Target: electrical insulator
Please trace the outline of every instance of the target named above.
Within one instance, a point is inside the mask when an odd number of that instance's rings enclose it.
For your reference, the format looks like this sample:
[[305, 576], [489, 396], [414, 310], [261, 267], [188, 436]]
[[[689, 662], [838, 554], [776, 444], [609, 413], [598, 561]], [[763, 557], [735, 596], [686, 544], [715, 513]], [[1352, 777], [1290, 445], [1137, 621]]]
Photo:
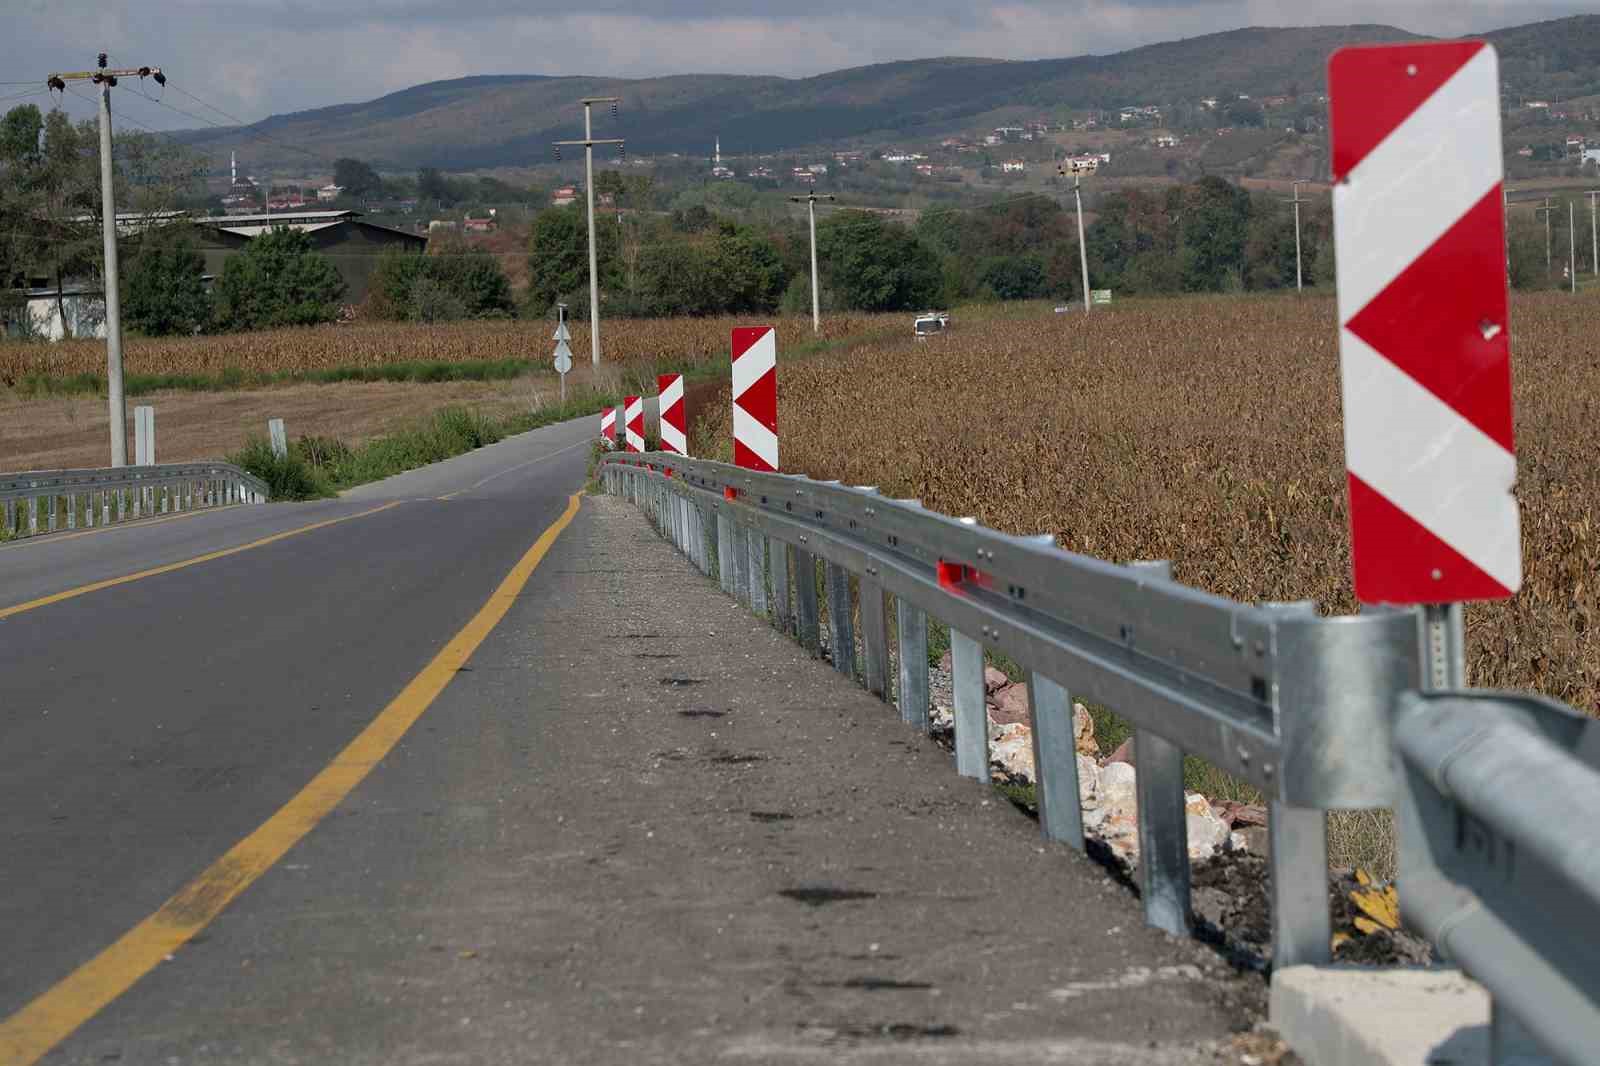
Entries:
[[554, 145], [555, 158], [558, 162], [562, 160], [561, 145]]
[[611, 101], [611, 113], [614, 120], [619, 119], [619, 110], [617, 101]]
[[619, 143], [618, 147], [619, 159], [624, 161], [626, 158], [626, 153], [625, 144]]
[[103, 69], [107, 67], [108, 58], [107, 53], [102, 52], [98, 54], [97, 60], [99, 69]]

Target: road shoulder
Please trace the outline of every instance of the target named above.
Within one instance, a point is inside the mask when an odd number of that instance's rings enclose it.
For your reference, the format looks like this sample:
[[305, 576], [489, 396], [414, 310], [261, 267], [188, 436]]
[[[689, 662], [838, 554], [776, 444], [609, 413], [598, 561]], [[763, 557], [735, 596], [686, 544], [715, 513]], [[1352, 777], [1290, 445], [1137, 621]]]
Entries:
[[52, 1061], [444, 1063], [545, 1062], [1065, 1062], [1208, 1063], [1260, 1000], [1260, 978], [1231, 976], [1211, 952], [1143, 927], [1137, 902], [1087, 859], [1039, 840], [1036, 827], [985, 786], [956, 777], [946, 752], [903, 727], [893, 713], [727, 599], [652, 532], [636, 510], [609, 498], [589, 498], [501, 625], [388, 760], [326, 821], [193, 943], [70, 1040]]

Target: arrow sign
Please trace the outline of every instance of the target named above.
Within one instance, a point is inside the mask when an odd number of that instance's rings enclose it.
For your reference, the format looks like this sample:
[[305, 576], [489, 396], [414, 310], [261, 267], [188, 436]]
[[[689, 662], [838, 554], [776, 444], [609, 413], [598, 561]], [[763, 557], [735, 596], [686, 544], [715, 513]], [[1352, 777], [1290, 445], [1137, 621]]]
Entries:
[[564, 375], [572, 369], [573, 363], [572, 354], [564, 337], [558, 340], [554, 358], [554, 365], [557, 372]]
[[570, 341], [571, 337], [566, 323], [563, 319], [559, 324], [552, 338], [554, 340], [562, 342]]

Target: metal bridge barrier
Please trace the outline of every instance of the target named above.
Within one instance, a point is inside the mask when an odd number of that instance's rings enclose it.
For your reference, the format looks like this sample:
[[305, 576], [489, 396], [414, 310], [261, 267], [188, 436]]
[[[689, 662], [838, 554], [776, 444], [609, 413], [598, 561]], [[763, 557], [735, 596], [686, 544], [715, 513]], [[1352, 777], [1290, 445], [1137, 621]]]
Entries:
[[268, 486], [260, 479], [229, 463], [206, 462], [95, 469], [0, 473], [0, 530], [17, 538], [59, 531], [103, 526], [150, 516], [244, 503], [262, 503], [268, 499]]
[[[928, 723], [927, 620], [938, 619], [951, 629], [956, 771], [984, 781], [989, 773], [983, 651], [1000, 652], [1028, 671], [1041, 832], [1049, 839], [1085, 848], [1072, 719], [1074, 697], [1111, 707], [1135, 726], [1141, 895], [1147, 923], [1180, 936], [1192, 928], [1182, 758], [1191, 753], [1258, 787], [1269, 800], [1273, 967], [1329, 962], [1331, 954], [1326, 818], [1328, 810], [1395, 807], [1400, 832], [1403, 912], [1494, 996], [1504, 1043], [1525, 1031], [1564, 1062], [1591, 1063], [1600, 1038], [1600, 835], [1592, 828], [1600, 803], [1600, 726], [1565, 708], [1527, 697], [1422, 692], [1432, 668], [1422, 609], [1377, 609], [1356, 616], [1322, 617], [1311, 602], [1247, 605], [1178, 584], [1165, 561], [1117, 565], [1059, 549], [1052, 538], [1008, 535], [863, 488], [654, 453], [606, 455], [599, 470], [606, 490], [646, 509], [657, 529], [725, 590], [820, 656], [821, 597], [826, 596], [832, 665], [886, 701], [897, 698], [903, 720], [924, 731]], [[1525, 787], [1507, 788], [1514, 766]]]

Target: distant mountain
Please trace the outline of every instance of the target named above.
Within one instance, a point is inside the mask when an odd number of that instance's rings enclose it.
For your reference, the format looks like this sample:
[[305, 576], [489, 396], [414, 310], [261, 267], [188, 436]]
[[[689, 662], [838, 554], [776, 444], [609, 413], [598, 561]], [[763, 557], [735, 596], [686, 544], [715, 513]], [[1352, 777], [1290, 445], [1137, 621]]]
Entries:
[[[242, 149], [255, 167], [306, 169], [308, 151], [324, 157], [355, 156], [387, 169], [466, 169], [548, 162], [551, 141], [581, 136], [581, 96], [622, 96], [619, 118], [596, 117], [600, 135], [627, 138], [629, 153], [706, 155], [719, 135], [726, 151], [742, 154], [864, 141], [947, 136], [980, 128], [981, 121], [1010, 109], [1031, 113], [1187, 101], [1228, 92], [1262, 95], [1324, 91], [1326, 58], [1346, 44], [1423, 39], [1389, 26], [1363, 25], [1286, 29], [1250, 28], [1154, 45], [1112, 55], [1033, 61], [948, 58], [879, 64], [799, 79], [756, 76], [690, 75], [642, 79], [588, 77], [484, 76], [423, 84], [364, 103], [347, 104], [273, 117], [240, 129], [190, 131], [189, 140], [221, 164], [229, 149]], [[1562, 98], [1600, 91], [1600, 16], [1580, 16], [1488, 33], [1501, 50], [1507, 82], [1528, 92]]]

